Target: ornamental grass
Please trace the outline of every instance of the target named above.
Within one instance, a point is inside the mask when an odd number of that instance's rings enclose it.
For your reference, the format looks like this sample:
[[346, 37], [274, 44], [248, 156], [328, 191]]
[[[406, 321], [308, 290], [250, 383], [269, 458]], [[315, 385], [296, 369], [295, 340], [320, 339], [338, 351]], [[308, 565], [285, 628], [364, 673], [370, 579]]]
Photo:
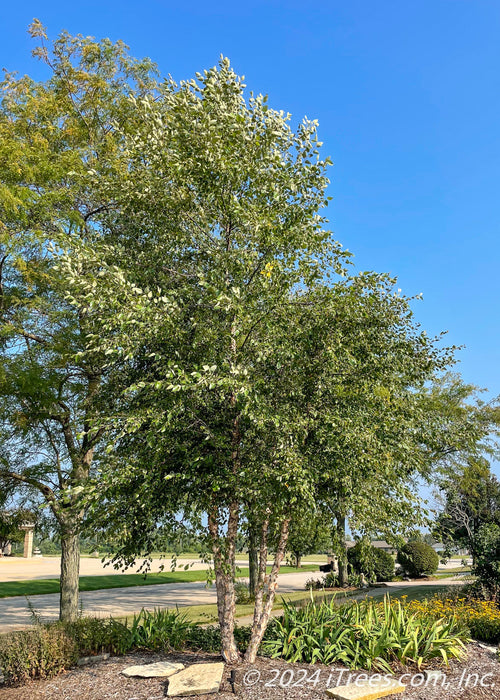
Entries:
[[425, 610], [412, 609], [402, 601], [390, 599], [387, 595], [382, 603], [369, 600], [351, 602], [340, 606], [333, 600], [319, 604], [312, 602], [300, 609], [284, 602], [284, 616], [275, 621], [272, 632], [263, 644], [263, 652], [274, 658], [281, 658], [290, 662], [320, 663], [329, 664], [340, 662], [352, 669], [371, 669], [392, 673], [396, 666], [412, 664], [419, 668], [437, 658], [447, 665], [450, 659], [461, 659], [465, 654], [465, 644], [468, 640], [468, 630], [453, 616], [436, 619]]

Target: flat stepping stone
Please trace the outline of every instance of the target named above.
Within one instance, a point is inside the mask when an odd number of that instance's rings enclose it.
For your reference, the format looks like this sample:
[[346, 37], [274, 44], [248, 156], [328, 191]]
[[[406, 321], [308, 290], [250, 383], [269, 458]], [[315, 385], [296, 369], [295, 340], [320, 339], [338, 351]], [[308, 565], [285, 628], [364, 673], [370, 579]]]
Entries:
[[350, 684], [326, 690], [328, 696], [337, 700], [372, 700], [405, 692], [406, 686], [396, 680], [385, 677], [370, 679], [362, 679]]
[[77, 660], [77, 665], [82, 666], [100, 662], [106, 660], [110, 658], [110, 653], [104, 653], [97, 655], [93, 656], [81, 657]]
[[204, 694], [217, 693], [221, 684], [224, 667], [224, 663], [220, 662], [216, 663], [205, 663], [195, 664], [174, 675], [169, 679], [167, 696], [171, 697], [180, 696], [202, 695]]
[[180, 671], [186, 667], [181, 663], [158, 662], [149, 664], [130, 666], [124, 669], [121, 673], [127, 677], [141, 677], [145, 678], [158, 677], [168, 677]]

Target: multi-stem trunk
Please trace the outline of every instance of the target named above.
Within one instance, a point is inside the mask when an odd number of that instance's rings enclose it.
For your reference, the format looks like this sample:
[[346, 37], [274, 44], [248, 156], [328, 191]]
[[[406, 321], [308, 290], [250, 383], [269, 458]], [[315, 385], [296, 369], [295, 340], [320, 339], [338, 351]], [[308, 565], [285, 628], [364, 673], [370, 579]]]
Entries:
[[74, 525], [70, 526], [62, 526], [60, 534], [61, 540], [61, 564], [60, 587], [60, 617], [61, 621], [73, 621], [78, 617], [79, 605], [78, 606], [80, 553], [79, 546], [79, 535], [78, 531]]
[[254, 616], [250, 640], [245, 655], [245, 661], [254, 664], [258, 650], [263, 638], [269, 621], [275, 598], [279, 570], [284, 557], [288, 538], [290, 519], [285, 519], [281, 525], [279, 542], [271, 571], [269, 575], [266, 590], [267, 598], [264, 604], [264, 585], [267, 557], [267, 533], [268, 521], [264, 523], [262, 531], [259, 570], [259, 583], [255, 601]]

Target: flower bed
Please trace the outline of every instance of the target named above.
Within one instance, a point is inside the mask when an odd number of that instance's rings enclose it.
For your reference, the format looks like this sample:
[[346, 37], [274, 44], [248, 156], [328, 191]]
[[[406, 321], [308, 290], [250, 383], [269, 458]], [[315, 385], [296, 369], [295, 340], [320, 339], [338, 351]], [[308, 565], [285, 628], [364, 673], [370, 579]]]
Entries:
[[423, 601], [415, 600], [404, 604], [409, 613], [432, 617], [434, 619], [447, 619], [454, 618], [459, 621], [469, 629], [471, 637], [480, 641], [491, 643], [500, 643], [500, 609], [497, 604], [491, 601], [485, 601], [463, 598], [442, 598], [437, 596]]

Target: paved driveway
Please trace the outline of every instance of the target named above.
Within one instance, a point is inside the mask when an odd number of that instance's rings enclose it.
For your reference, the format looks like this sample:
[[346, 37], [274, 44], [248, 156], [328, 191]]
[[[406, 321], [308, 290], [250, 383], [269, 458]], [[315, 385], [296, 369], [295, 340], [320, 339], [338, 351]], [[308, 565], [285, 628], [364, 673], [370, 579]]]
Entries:
[[[0, 557], [0, 581], [5, 582], [9, 581], [30, 580], [52, 578], [60, 578], [60, 557], [35, 557], [28, 559], [13, 557]], [[82, 557], [80, 561], [80, 575], [111, 575], [124, 573], [121, 569], [114, 569], [112, 565], [105, 566], [99, 558]], [[198, 559], [177, 559], [177, 570], [182, 571], [187, 564], [189, 569], [198, 570], [207, 568], [207, 564]], [[170, 571], [171, 559], [154, 559], [151, 568], [152, 573], [159, 572], [162, 563], [165, 571]], [[236, 562], [240, 566], [249, 566], [247, 561]], [[125, 573], [134, 573], [138, 567], [132, 567]]]
[[[101, 616], [133, 614], [142, 608], [169, 607], [216, 603], [216, 593], [214, 585], [208, 589], [202, 581], [192, 583], [166, 584], [110, 589], [98, 591], [81, 592], [80, 597], [84, 614]], [[0, 599], [0, 631], [4, 631], [22, 628], [30, 624], [28, 603], [24, 596]], [[30, 596], [30, 601], [43, 620], [56, 620], [59, 612], [59, 594], [54, 594]], [[306, 580], [311, 577], [311, 571], [301, 573], [283, 574], [279, 576], [278, 594], [300, 590], [304, 590]]]

